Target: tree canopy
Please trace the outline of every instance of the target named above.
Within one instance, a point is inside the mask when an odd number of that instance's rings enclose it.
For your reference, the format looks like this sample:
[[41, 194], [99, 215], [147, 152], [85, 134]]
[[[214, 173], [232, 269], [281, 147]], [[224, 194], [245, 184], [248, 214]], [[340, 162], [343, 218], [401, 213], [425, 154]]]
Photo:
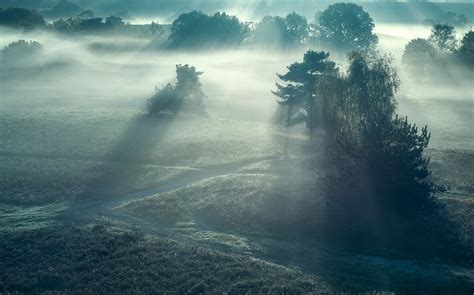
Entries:
[[417, 38], [410, 41], [405, 47], [404, 52], [402, 58], [402, 62], [406, 69], [410, 72], [415, 74], [424, 76], [428, 74], [436, 61], [437, 51], [429, 41], [421, 38]]
[[372, 32], [375, 26], [373, 20], [367, 12], [360, 6], [353, 3], [337, 3], [331, 5], [319, 15], [319, 24], [317, 25], [318, 39], [326, 45], [337, 49], [346, 50], [351, 50], [365, 48], [374, 48], [378, 41], [378, 37]]
[[429, 40], [437, 50], [441, 53], [454, 53], [457, 47], [456, 33], [454, 27], [450, 25], [446, 24], [437, 24], [433, 26]]
[[375, 214], [402, 216], [414, 216], [433, 205], [434, 196], [444, 189], [430, 181], [429, 158], [424, 157], [424, 152], [428, 145], [430, 136], [426, 126], [421, 129], [396, 114], [395, 94], [399, 86], [399, 80], [391, 58], [372, 51], [352, 52], [348, 59], [348, 68], [346, 72], [326, 77], [317, 85], [323, 100], [323, 115], [327, 124], [336, 124], [338, 128], [326, 125], [327, 131], [336, 133], [336, 139], [332, 145], [334, 153], [333, 161], [338, 171], [337, 175], [330, 177], [328, 181], [329, 194], [332, 213], [342, 218], [348, 217], [347, 222], [354, 222], [353, 218], [360, 219], [371, 210]]
[[169, 38], [170, 46], [174, 48], [191, 48], [215, 46], [229, 46], [240, 45], [248, 35], [248, 27], [235, 16], [231, 16], [225, 13], [219, 13], [209, 16], [199, 11], [193, 11], [191, 12], [182, 14], [172, 23], [171, 30], [171, 34]]
[[257, 25], [253, 33], [253, 43], [259, 44], [267, 46], [290, 47], [294, 47], [302, 45], [307, 41], [309, 34], [309, 25], [305, 17], [293, 12], [284, 17], [276, 16], [265, 16]]
[[45, 26], [46, 24], [45, 20], [39, 12], [23, 8], [9, 8], [5, 9], [0, 9], [0, 25], [16, 28], [32, 29]]
[[147, 110], [150, 115], [156, 116], [163, 112], [169, 112], [173, 114], [183, 111], [200, 115], [205, 114], [204, 107], [204, 101], [207, 97], [201, 89], [202, 85], [199, 78], [203, 73], [196, 70], [195, 66], [191, 66], [187, 65], [176, 65], [176, 82], [174, 85], [170, 83], [161, 88], [157, 88], [155, 94], [147, 101]]
[[297, 62], [288, 66], [288, 71], [284, 74], [277, 74], [278, 78], [287, 83], [286, 85], [276, 84], [277, 90], [271, 92], [279, 98], [278, 104], [287, 106], [288, 110], [288, 114], [286, 120], [286, 125], [290, 126], [301, 123], [305, 123], [311, 134], [314, 132], [316, 125], [316, 118], [317, 114], [316, 105], [316, 86], [318, 81], [325, 75], [332, 75], [336, 70], [335, 63], [329, 60], [329, 54], [325, 52], [317, 52], [309, 50], [304, 55], [303, 62]]
[[466, 33], [461, 41], [461, 46], [459, 47], [458, 54], [462, 61], [467, 63], [469, 65], [474, 65], [474, 31], [470, 30], [472, 31], [470, 31]]
[[25, 65], [34, 60], [42, 52], [43, 48], [41, 44], [35, 41], [30, 41], [28, 42], [24, 40], [20, 40], [11, 43], [4, 47], [1, 53], [3, 61], [9, 63], [9, 64], [14, 63], [19, 64], [17, 63], [25, 64]]

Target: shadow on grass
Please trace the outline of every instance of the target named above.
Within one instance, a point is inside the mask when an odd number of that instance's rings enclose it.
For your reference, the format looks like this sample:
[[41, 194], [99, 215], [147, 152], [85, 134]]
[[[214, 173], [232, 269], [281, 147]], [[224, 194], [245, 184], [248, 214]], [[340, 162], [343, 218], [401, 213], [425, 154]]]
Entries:
[[77, 202], [113, 197], [117, 193], [117, 188], [122, 187], [126, 184], [126, 188], [133, 188], [134, 180], [131, 170], [138, 166], [148, 164], [152, 161], [154, 149], [165, 137], [168, 133], [176, 118], [172, 116], [163, 115], [159, 117], [153, 117], [145, 115], [141, 115], [132, 119], [122, 134], [117, 140], [115, 144], [105, 156], [99, 167], [95, 167], [90, 173], [97, 175], [86, 186], [87, 189], [76, 198]]

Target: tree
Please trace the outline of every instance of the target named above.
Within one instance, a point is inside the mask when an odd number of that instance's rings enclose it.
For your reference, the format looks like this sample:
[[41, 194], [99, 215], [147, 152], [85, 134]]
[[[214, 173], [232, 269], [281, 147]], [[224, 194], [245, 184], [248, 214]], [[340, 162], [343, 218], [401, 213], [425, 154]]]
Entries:
[[[339, 179], [340, 189], [345, 190], [344, 197], [348, 199], [337, 201], [347, 202], [350, 207], [359, 202], [370, 202], [374, 209], [400, 216], [413, 216], [432, 206], [435, 195], [444, 189], [440, 186], [434, 184], [430, 179], [431, 172], [428, 168], [429, 158], [425, 158], [423, 154], [429, 143], [430, 137], [426, 126], [419, 131], [416, 125], [410, 124], [406, 118], [394, 117], [395, 118], [386, 117], [373, 120], [363, 120], [358, 123], [358, 136], [341, 136], [339, 143], [343, 153], [349, 157], [351, 161], [346, 160], [342, 163], [338, 163], [339, 168], [343, 167], [345, 180]], [[351, 163], [348, 167], [347, 163]]]
[[389, 118], [394, 115], [396, 107], [395, 94], [398, 89], [400, 82], [396, 71], [392, 64], [392, 58], [386, 55], [382, 55], [373, 51], [357, 51], [349, 54], [348, 59], [348, 68], [346, 72], [338, 72], [334, 74], [325, 76], [318, 83], [318, 88], [322, 111], [322, 117], [324, 124], [324, 128], [329, 135], [336, 137], [342, 132], [348, 135], [355, 133], [361, 121], [372, 121], [381, 118]]
[[286, 74], [277, 74], [278, 78], [287, 83], [284, 85], [276, 84], [277, 90], [271, 92], [275, 95], [280, 98], [279, 104], [287, 106], [288, 110], [286, 125], [290, 126], [304, 122], [312, 135], [316, 126], [316, 87], [317, 83], [323, 76], [333, 74], [336, 70], [335, 63], [329, 60], [329, 53], [310, 51], [305, 52], [302, 64], [297, 62], [290, 65]]
[[309, 26], [306, 18], [294, 12], [289, 14], [285, 18], [278, 16], [265, 16], [257, 25], [253, 33], [253, 42], [265, 46], [292, 47], [300, 46], [307, 41], [309, 34]]
[[169, 39], [171, 47], [177, 47], [190, 48], [212, 46], [233, 46], [241, 44], [247, 35], [248, 27], [239, 21], [237, 17], [228, 15], [225, 13], [216, 13], [211, 17], [199, 11], [191, 11], [193, 12], [181, 14], [172, 24], [171, 33]]
[[456, 49], [457, 45], [456, 34], [454, 27], [450, 25], [446, 24], [442, 25], [443, 24], [437, 24], [433, 26], [429, 40], [437, 50], [441, 53], [453, 53]]
[[281, 17], [277, 16], [265, 16], [262, 21], [258, 23], [253, 33], [253, 41], [254, 43], [266, 46], [275, 46], [282, 47], [290, 43], [291, 38], [287, 30], [285, 19]]
[[405, 47], [402, 59], [403, 64], [409, 72], [419, 75], [424, 76], [430, 73], [431, 70], [435, 63], [437, 54], [436, 50], [428, 40], [420, 38], [418, 38], [410, 41]]
[[105, 19], [105, 24], [108, 28], [117, 30], [124, 26], [125, 24], [122, 19], [122, 18], [115, 16], [110, 16]]
[[199, 78], [203, 73], [196, 70], [195, 67], [187, 65], [176, 65], [176, 69], [177, 81], [175, 85], [169, 83], [162, 88], [157, 90], [155, 94], [147, 101], [147, 108], [150, 115], [156, 116], [163, 112], [169, 112], [176, 114], [182, 110], [200, 115], [205, 114], [204, 107], [204, 101], [207, 97], [201, 89], [202, 85]]
[[349, 50], [365, 48], [371, 48], [375, 47], [378, 41], [377, 36], [372, 32], [375, 26], [373, 20], [367, 12], [365, 12], [361, 6], [351, 3], [337, 3], [331, 5], [319, 15], [318, 37], [321, 41], [331, 47], [343, 50]]
[[289, 37], [292, 44], [300, 45], [305, 43], [308, 37], [309, 33], [309, 26], [307, 21], [305, 17], [298, 14], [294, 12], [292, 12], [285, 17], [286, 29], [288, 32]]
[[469, 65], [474, 65], [474, 31], [471, 30], [465, 34], [461, 42], [461, 45], [458, 51], [458, 55], [461, 60]]
[[79, 30], [84, 31], [90, 31], [95, 32], [103, 30], [106, 28], [103, 18], [99, 17], [92, 17], [94, 18], [90, 18], [82, 19], [79, 24]]
[[36, 11], [23, 8], [8, 8], [6, 9], [0, 9], [0, 25], [16, 28], [33, 29], [33, 28], [44, 27], [46, 23], [43, 17]]
[[363, 226], [362, 230], [366, 231], [377, 222], [385, 225], [400, 217], [409, 218], [422, 215], [436, 207], [434, 197], [445, 189], [430, 181], [429, 158], [424, 157], [424, 151], [428, 147], [430, 136], [426, 126], [419, 130], [416, 125], [410, 124], [407, 119], [397, 116], [394, 95], [399, 83], [389, 59], [373, 52], [351, 53], [347, 72], [324, 79], [317, 85], [321, 93], [336, 92], [338, 96], [329, 97], [337, 101], [327, 100], [323, 104], [334, 103], [323, 108], [325, 116], [333, 117], [341, 127], [338, 131], [337, 140], [330, 146], [333, 152], [332, 161], [338, 173], [327, 178], [329, 214], [345, 228], [349, 224], [358, 224]]
[[9, 65], [28, 65], [38, 57], [41, 53], [43, 49], [42, 45], [35, 41], [30, 41], [28, 42], [24, 40], [20, 40], [11, 43], [4, 47], [1, 53], [2, 58], [3, 62]]
[[350, 120], [353, 122], [363, 120], [375, 120], [378, 118], [392, 117], [396, 109], [395, 95], [400, 85], [400, 81], [397, 72], [393, 65], [393, 58], [388, 55], [384, 55], [371, 51], [360, 51], [350, 53], [348, 58], [349, 66], [346, 76], [347, 82], [348, 103], [353, 107], [355, 116]]

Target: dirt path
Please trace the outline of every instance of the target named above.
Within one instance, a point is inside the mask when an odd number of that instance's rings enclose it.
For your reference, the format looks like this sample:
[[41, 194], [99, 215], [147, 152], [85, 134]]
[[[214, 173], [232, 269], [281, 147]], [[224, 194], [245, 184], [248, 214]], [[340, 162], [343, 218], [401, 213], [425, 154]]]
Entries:
[[159, 186], [142, 191], [127, 193], [122, 195], [110, 197], [100, 197], [96, 198], [92, 197], [74, 202], [68, 209], [63, 211], [59, 218], [68, 220], [81, 219], [89, 219], [95, 216], [103, 215], [110, 211], [114, 208], [128, 202], [161, 193], [169, 192], [209, 178], [230, 174], [235, 172], [243, 167], [263, 161], [277, 158], [277, 156], [268, 156], [264, 157], [255, 158], [204, 168], [199, 168], [178, 179], [172, 180]]

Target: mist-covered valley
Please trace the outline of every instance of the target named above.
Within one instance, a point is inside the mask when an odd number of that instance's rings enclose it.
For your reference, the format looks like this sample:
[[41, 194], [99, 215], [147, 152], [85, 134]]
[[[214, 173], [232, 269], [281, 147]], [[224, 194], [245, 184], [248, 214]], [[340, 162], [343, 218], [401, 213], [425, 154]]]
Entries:
[[[416, 5], [416, 17], [384, 21], [384, 3], [367, 3], [374, 25], [364, 38], [362, 28], [350, 39], [329, 33], [330, 24], [346, 23], [329, 12], [332, 3], [315, 8], [303, 0], [299, 5], [268, 3], [264, 6], [199, 2], [155, 13], [150, 3], [130, 6], [125, 17], [111, 18], [112, 12], [127, 10], [127, 4], [60, 1], [94, 11], [61, 16], [55, 3], [41, 2], [42, 7], [32, 7], [27, 0], [23, 7], [38, 9], [44, 20], [0, 10], [0, 195], [0, 291], [7, 293], [134, 293], [397, 294], [470, 294], [474, 289], [474, 246], [473, 199], [474, 190], [473, 91], [472, 14], [461, 15], [469, 3]], [[352, 18], [351, 9], [366, 8], [364, 3], [355, 6], [333, 6]], [[225, 10], [229, 15], [213, 14]]]

